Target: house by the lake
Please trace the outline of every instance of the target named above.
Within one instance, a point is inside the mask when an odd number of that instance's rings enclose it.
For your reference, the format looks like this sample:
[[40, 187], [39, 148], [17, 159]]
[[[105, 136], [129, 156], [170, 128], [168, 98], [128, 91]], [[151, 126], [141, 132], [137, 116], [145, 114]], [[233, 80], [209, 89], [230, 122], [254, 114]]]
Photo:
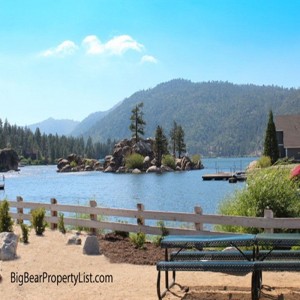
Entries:
[[279, 115], [274, 117], [274, 121], [276, 129], [278, 146], [279, 148], [279, 152], [280, 158], [288, 157], [289, 158], [293, 158], [296, 160], [300, 160], [300, 114], [296, 115]]

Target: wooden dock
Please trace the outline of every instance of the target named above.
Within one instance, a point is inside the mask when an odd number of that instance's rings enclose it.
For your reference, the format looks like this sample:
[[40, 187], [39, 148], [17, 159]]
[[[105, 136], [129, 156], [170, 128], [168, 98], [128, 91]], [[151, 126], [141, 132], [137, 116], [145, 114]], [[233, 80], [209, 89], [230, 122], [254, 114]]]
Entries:
[[219, 173], [207, 174], [203, 175], [202, 178], [202, 179], [206, 181], [213, 180], [228, 180], [233, 183], [239, 181], [244, 181], [248, 178], [246, 178], [246, 174], [243, 172], [233, 172], [235, 173], [229, 172], [217, 172]]
[[220, 173], [207, 174], [203, 175], [202, 178], [202, 179], [207, 181], [210, 180], [229, 180], [232, 176], [233, 178], [233, 173], [229, 172], [218, 172]]

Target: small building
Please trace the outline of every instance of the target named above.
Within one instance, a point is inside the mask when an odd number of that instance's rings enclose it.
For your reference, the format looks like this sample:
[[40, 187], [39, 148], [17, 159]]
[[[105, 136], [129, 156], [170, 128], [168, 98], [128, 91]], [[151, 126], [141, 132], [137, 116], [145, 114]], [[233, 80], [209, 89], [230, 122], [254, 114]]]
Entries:
[[279, 158], [293, 158], [296, 160], [300, 160], [300, 114], [297, 115], [283, 115], [275, 116], [274, 121], [276, 129], [277, 139], [279, 150]]

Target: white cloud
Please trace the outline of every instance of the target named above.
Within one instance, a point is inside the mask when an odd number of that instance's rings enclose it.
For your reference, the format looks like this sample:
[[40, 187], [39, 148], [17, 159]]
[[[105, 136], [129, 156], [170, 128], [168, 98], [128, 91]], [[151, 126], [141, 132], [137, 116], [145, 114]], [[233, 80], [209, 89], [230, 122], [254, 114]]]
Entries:
[[[102, 43], [100, 39], [95, 35], [89, 35], [84, 38], [81, 44], [81, 46], [87, 54], [92, 55], [101, 55], [103, 54], [121, 56], [126, 52], [130, 50], [138, 52], [142, 52], [145, 46], [138, 42], [128, 35], [122, 35], [116, 36], [109, 40], [105, 43]], [[41, 56], [46, 57], [63, 57], [74, 54], [79, 48], [73, 41], [67, 40], [62, 43], [56, 47], [48, 49], [41, 53]], [[154, 57], [145, 55], [142, 59], [143, 62], [147, 62], [156, 63], [157, 61]]]
[[48, 49], [41, 53], [42, 56], [47, 57], [56, 56], [63, 57], [68, 55], [72, 55], [78, 48], [78, 47], [73, 41], [67, 40], [56, 46], [58, 47]]
[[144, 46], [136, 41], [131, 37], [128, 35], [120, 35], [122, 36], [117, 36], [108, 41], [105, 45], [105, 47], [110, 53], [118, 55], [121, 55], [128, 50], [134, 50], [140, 52], [144, 47]]
[[125, 52], [129, 50], [133, 50], [139, 52], [143, 50], [144, 46], [133, 39], [133, 38], [128, 35], [122, 35], [114, 37], [110, 40], [104, 44], [94, 35], [90, 35], [92, 36], [87, 36], [82, 42], [88, 54], [101, 54], [105, 53], [113, 55], [121, 55], [125, 53]]
[[84, 47], [85, 47], [88, 54], [101, 54], [105, 51], [105, 47], [97, 37], [98, 36], [92, 35], [85, 37], [82, 43]]
[[148, 55], [144, 55], [141, 59], [141, 63], [148, 63], [146, 62], [150, 63], [154, 63], [154, 64], [158, 63], [158, 61], [155, 57]]

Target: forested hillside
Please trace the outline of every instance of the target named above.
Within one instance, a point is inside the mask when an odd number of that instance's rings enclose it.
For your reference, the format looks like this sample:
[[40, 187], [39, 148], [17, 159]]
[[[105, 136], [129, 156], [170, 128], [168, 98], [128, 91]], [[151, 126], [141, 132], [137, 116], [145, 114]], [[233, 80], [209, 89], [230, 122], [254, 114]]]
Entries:
[[143, 102], [144, 119], [147, 123], [145, 127], [145, 137], [154, 136], [157, 125], [161, 125], [168, 135], [174, 121], [181, 125], [185, 132], [185, 139], [189, 153], [199, 153], [203, 155], [229, 156], [248, 155], [262, 150], [263, 142], [269, 110], [273, 111], [274, 115], [300, 113], [300, 89], [289, 89], [273, 86], [239, 85], [226, 82], [217, 82], [195, 83], [186, 80], [176, 79], [159, 85], [152, 89], [137, 92], [125, 100], [88, 130], [84, 133], [85, 137], [90, 136], [96, 141], [105, 141], [109, 138], [116, 139], [128, 138], [132, 135], [129, 129], [131, 109], [138, 103]]
[[85, 141], [83, 137], [76, 137], [61, 135], [63, 136], [41, 133], [38, 127], [34, 133], [28, 128], [24, 128], [16, 125], [11, 125], [6, 119], [4, 124], [0, 118], [0, 149], [9, 148], [13, 148], [17, 153], [22, 164], [54, 164], [58, 158], [65, 157], [72, 153], [78, 154], [88, 158], [98, 158], [103, 157], [111, 152], [115, 142], [108, 140], [104, 143], [96, 142], [95, 144], [90, 137]]

